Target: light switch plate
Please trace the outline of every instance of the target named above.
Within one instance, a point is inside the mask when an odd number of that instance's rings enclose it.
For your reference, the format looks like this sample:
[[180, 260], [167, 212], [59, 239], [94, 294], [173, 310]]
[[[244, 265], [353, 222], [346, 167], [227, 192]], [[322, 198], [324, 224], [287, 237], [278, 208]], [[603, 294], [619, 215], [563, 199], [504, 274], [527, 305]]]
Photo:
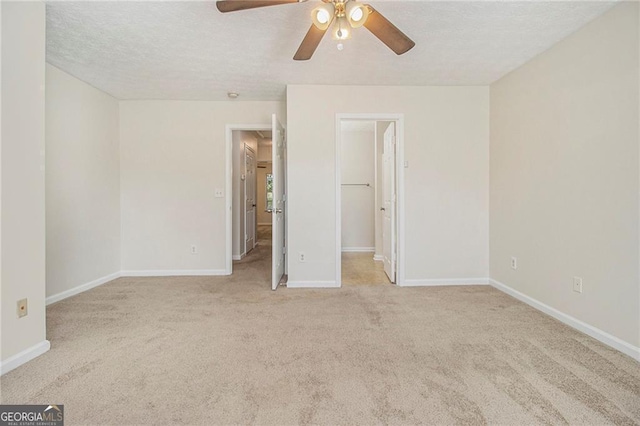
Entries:
[[573, 288], [574, 292], [581, 293], [583, 292], [583, 281], [581, 277], [574, 276], [573, 279]]

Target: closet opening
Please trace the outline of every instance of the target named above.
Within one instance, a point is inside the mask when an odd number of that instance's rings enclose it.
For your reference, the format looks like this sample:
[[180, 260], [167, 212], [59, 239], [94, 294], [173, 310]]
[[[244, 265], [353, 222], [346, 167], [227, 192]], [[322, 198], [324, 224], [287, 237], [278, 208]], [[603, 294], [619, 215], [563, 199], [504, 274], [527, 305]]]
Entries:
[[338, 232], [337, 280], [343, 285], [386, 285], [397, 282], [398, 270], [398, 178], [396, 169], [398, 157], [398, 119], [379, 119], [364, 116], [357, 118], [343, 117], [338, 120], [337, 131], [337, 203], [339, 207], [337, 215]]

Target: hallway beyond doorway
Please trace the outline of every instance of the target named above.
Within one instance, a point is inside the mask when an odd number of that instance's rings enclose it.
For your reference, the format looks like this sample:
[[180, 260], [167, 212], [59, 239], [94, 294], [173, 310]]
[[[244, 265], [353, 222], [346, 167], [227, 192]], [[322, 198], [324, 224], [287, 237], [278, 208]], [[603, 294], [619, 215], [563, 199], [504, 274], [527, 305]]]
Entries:
[[269, 280], [271, 279], [272, 253], [271, 226], [265, 225], [257, 225], [257, 244], [254, 249], [249, 252], [242, 260], [237, 261], [233, 261], [233, 277], [239, 277], [238, 281], [246, 280], [264, 282], [265, 290], [269, 288]]
[[263, 246], [267, 245], [272, 246], [272, 225], [257, 225], [257, 234], [258, 244]]

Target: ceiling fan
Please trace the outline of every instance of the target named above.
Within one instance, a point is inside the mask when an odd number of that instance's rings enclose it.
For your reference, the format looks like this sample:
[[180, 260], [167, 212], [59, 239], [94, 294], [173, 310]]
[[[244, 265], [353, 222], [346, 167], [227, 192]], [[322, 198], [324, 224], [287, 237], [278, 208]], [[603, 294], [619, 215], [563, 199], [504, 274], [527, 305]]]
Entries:
[[[351, 37], [351, 30], [362, 26], [366, 28], [398, 55], [403, 54], [415, 46], [414, 42], [381, 14], [370, 5], [361, 3], [355, 0], [321, 0], [325, 3], [312, 10], [312, 24], [310, 28], [293, 58], [295, 60], [307, 60], [311, 58], [326, 32], [333, 25], [333, 37], [339, 41], [338, 49], [342, 49], [341, 41]], [[284, 4], [304, 2], [308, 0], [220, 0], [215, 3], [219, 11], [224, 13]]]

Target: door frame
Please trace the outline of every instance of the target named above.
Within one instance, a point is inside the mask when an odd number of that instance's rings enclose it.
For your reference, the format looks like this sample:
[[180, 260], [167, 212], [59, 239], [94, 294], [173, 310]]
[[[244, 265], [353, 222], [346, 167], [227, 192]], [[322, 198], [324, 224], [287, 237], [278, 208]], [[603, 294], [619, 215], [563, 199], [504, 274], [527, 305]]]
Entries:
[[336, 122], [335, 170], [336, 216], [336, 242], [335, 246], [336, 254], [336, 283], [339, 288], [342, 284], [341, 274], [342, 270], [341, 260], [342, 236], [341, 216], [342, 212], [341, 193], [341, 148], [342, 144], [341, 125], [342, 120], [357, 121], [384, 121], [395, 122], [396, 126], [395, 167], [397, 200], [396, 205], [396, 285], [401, 286], [405, 283], [405, 258], [404, 254], [405, 242], [405, 181], [404, 158], [404, 114], [370, 113], [336, 113]]
[[226, 210], [225, 219], [226, 226], [225, 239], [225, 275], [231, 275], [233, 271], [233, 261], [232, 257], [233, 251], [233, 200], [234, 196], [233, 191], [233, 131], [271, 131], [271, 123], [265, 124], [226, 124], [225, 129], [226, 140], [225, 147], [225, 212]]

